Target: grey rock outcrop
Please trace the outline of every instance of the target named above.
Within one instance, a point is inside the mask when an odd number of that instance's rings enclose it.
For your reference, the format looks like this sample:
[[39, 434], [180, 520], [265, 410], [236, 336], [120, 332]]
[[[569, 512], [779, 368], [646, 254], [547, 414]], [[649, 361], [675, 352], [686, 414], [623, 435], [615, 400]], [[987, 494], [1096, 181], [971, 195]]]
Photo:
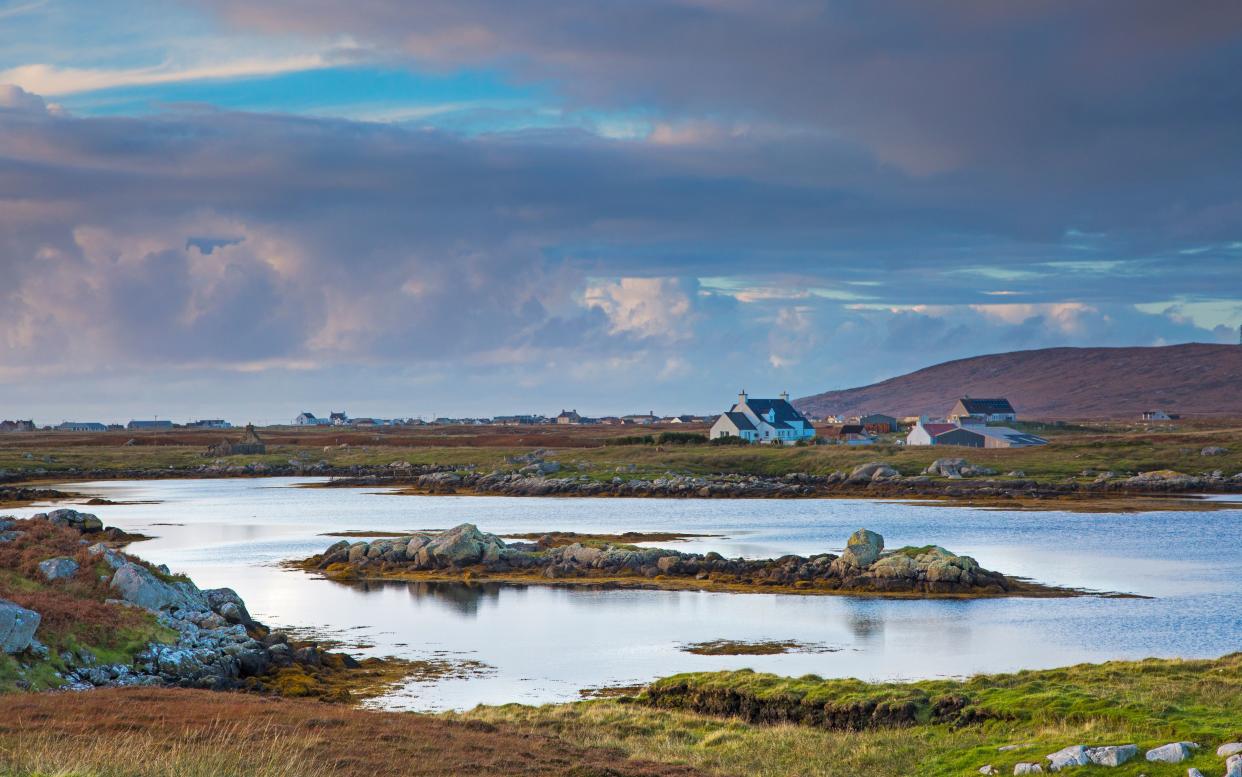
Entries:
[[865, 529], [859, 529], [851, 535], [847, 542], [847, 546], [840, 560], [847, 565], [859, 568], [869, 567], [877, 561], [884, 548], [884, 541], [882, 536], [875, 532]]
[[1049, 762], [1049, 771], [1056, 772], [1069, 767], [1084, 766], [1091, 763], [1086, 746], [1081, 745], [1073, 745], [1046, 756]]
[[135, 563], [125, 563], [114, 573], [110, 586], [122, 600], [153, 611], [166, 610], [210, 610], [208, 603], [201, 591], [190, 581], [166, 582], [147, 569]]
[[88, 553], [92, 556], [97, 557], [101, 557], [109, 567], [115, 570], [128, 563], [124, 556], [119, 552], [102, 543], [97, 543], [88, 547]]
[[39, 573], [49, 582], [71, 577], [78, 571], [79, 565], [74, 559], [66, 557], [57, 557], [42, 561], [38, 565]]
[[96, 515], [88, 513], [82, 513], [76, 510], [68, 508], [64, 508], [36, 514], [32, 518], [36, 520], [46, 520], [56, 525], [71, 528], [83, 533], [93, 533], [103, 530], [103, 523]]
[[547, 579], [606, 577], [682, 577], [701, 581], [877, 592], [915, 592], [931, 594], [969, 593], [999, 595], [1013, 591], [1015, 583], [997, 572], [985, 570], [972, 558], [954, 554], [938, 546], [885, 552], [883, 536], [863, 528], [852, 534], [842, 557], [826, 553], [805, 557], [790, 554], [776, 559], [727, 559], [715, 553], [697, 554], [664, 549], [605, 544], [598, 546], [575, 543], [554, 548], [542, 543], [506, 543], [495, 535], [483, 532], [470, 523], [445, 531], [350, 545], [338, 541], [303, 564], [336, 575], [400, 572], [471, 571], [502, 574], [527, 570], [541, 573]]
[[22, 607], [11, 601], [0, 599], [0, 652], [11, 654], [22, 652], [30, 646], [41, 620], [39, 613]]
[[1146, 754], [1146, 760], [1150, 762], [1171, 763], [1179, 763], [1191, 757], [1194, 750], [1198, 748], [1197, 744], [1189, 742], [1178, 742], [1168, 744], [1149, 750]]
[[1219, 745], [1216, 751], [1217, 757], [1227, 758], [1235, 755], [1242, 754], [1242, 743], [1236, 742]]
[[900, 472], [886, 462], [870, 462], [854, 467], [849, 476], [847, 482], [854, 483], [876, 482], [899, 477]]
[[1102, 766], [1113, 767], [1119, 766], [1133, 759], [1138, 753], [1138, 745], [1128, 744], [1129, 745], [1093, 747], [1087, 749], [1086, 753], [1091, 763]]
[[1027, 763], [1023, 762], [1015, 765], [1013, 775], [1040, 774], [1044, 773], [1041, 765], [1036, 763]]

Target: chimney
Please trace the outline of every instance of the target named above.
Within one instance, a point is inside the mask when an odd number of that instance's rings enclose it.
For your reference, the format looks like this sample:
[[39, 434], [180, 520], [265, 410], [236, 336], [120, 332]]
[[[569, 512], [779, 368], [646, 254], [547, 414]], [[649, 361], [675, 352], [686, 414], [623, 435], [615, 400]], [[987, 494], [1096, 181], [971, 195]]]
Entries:
[[744, 389], [739, 392], [738, 399], [738, 404], [746, 404], [748, 396]]
[[780, 395], [781, 399], [787, 402], [789, 399], [789, 395], [787, 391], [783, 391]]

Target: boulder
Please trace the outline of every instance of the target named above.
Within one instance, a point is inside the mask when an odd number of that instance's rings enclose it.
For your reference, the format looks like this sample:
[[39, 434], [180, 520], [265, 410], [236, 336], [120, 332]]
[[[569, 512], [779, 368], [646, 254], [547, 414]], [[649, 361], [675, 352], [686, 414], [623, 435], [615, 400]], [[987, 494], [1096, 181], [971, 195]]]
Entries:
[[1226, 762], [1226, 772], [1225, 777], [1242, 777], [1242, 754], [1230, 756]]
[[904, 554], [895, 554], [878, 559], [871, 567], [868, 573], [877, 578], [890, 580], [903, 579], [914, 579], [918, 577], [919, 568], [914, 559]]
[[231, 588], [206, 589], [202, 593], [212, 611], [222, 617], [228, 624], [241, 624], [249, 626], [255, 623], [250, 615], [242, 598]]
[[124, 557], [118, 552], [109, 547], [103, 543], [97, 543], [88, 547], [88, 553], [93, 556], [98, 557], [102, 557], [106, 564], [114, 570], [118, 569], [126, 563], [128, 563]]
[[962, 458], [941, 458], [936, 460], [922, 472], [927, 475], [938, 476], [950, 478], [958, 478], [962, 476], [961, 471], [963, 467], [967, 466], [967, 461]]
[[153, 611], [164, 610], [210, 610], [205, 595], [189, 581], [165, 582], [140, 565], [132, 563], [126, 563], [117, 570], [110, 583], [110, 587], [125, 601]]
[[441, 564], [448, 564], [463, 566], [479, 563], [490, 548], [494, 548], [493, 554], [497, 555], [499, 550], [504, 548], [504, 543], [497, 536], [481, 532], [474, 524], [465, 523], [437, 535], [419, 551], [420, 559], [424, 554], [430, 559]]
[[1068, 767], [1083, 766], [1091, 763], [1086, 746], [1081, 745], [1073, 745], [1046, 756], [1049, 763], [1049, 771], [1056, 772]]
[[998, 770], [993, 766], [989, 764], [982, 767], [977, 772], [984, 775], [995, 775], [999, 774]]
[[1042, 766], [1036, 763], [1024, 763], [1015, 764], [1013, 775], [1042, 774], [1043, 772]]
[[11, 601], [0, 599], [0, 652], [11, 654], [18, 653], [29, 648], [42, 617], [39, 613], [22, 607]]
[[55, 581], [73, 576], [79, 570], [79, 564], [73, 559], [66, 557], [57, 557], [42, 561], [38, 565], [39, 571], [47, 581]]
[[34, 520], [46, 520], [56, 525], [71, 528], [83, 533], [91, 533], [103, 530], [103, 522], [94, 514], [84, 513], [68, 508], [63, 508], [44, 513], [40, 513], [33, 516]]
[[1225, 455], [1230, 452], [1227, 448], [1216, 446], [1207, 446], [1200, 450], [1200, 455], [1206, 457], [1211, 457]]
[[1146, 760], [1150, 762], [1171, 763], [1179, 763], [1193, 756], [1193, 750], [1198, 748], [1198, 744], [1187, 742], [1177, 742], [1168, 744], [1149, 750], [1146, 754]]
[[369, 543], [363, 542], [357, 542], [350, 546], [348, 554], [348, 561], [352, 563], [359, 561], [366, 557], [369, 549]]
[[899, 472], [890, 465], [884, 462], [872, 462], [860, 465], [852, 470], [848, 478], [849, 483], [863, 483], [891, 478], [899, 476]]
[[1235, 755], [1242, 754], [1242, 743], [1238, 743], [1226, 743], [1217, 748], [1216, 753], [1218, 757], [1227, 758]]
[[1104, 746], [1087, 749], [1087, 755], [1091, 763], [1102, 766], [1114, 767], [1119, 766], [1131, 760], [1137, 755], [1138, 749], [1137, 745], [1130, 744], [1118, 746]]
[[884, 541], [881, 535], [866, 529], [859, 529], [850, 536], [847, 542], [847, 546], [841, 558], [844, 564], [860, 568], [868, 567], [877, 561], [884, 547]]

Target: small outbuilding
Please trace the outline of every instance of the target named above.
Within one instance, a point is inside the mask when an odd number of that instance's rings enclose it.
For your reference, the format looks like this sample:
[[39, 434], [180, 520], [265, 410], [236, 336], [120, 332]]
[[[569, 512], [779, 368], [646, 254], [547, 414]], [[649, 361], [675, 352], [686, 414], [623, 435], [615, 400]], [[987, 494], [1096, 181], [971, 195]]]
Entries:
[[209, 448], [206, 455], [211, 456], [252, 455], [261, 455], [266, 453], [266, 445], [257, 433], [252, 424], [247, 424], [242, 439], [236, 442], [225, 440]]

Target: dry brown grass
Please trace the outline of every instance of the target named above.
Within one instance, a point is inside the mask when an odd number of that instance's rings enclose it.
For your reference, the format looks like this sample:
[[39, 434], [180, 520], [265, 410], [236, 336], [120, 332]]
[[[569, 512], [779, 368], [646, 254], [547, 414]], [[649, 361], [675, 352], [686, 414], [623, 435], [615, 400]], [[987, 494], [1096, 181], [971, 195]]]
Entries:
[[370, 777], [446, 777], [450, 775], [533, 777], [691, 777], [702, 773], [690, 768], [629, 760], [616, 750], [571, 745], [543, 734], [478, 721], [460, 722], [405, 713], [375, 712], [313, 702], [187, 690], [111, 689], [77, 694], [35, 694], [4, 697], [5, 711], [0, 718], [0, 774], [27, 777], [35, 775], [80, 775], [84, 777], [316, 777], [323, 775]]
[[[70, 636], [83, 643], [106, 645], [117, 632], [148, 625], [150, 618], [137, 610], [104, 603], [110, 594], [106, 584], [100, 577], [100, 561], [89, 554], [80, 542], [81, 536], [75, 531], [53, 525], [48, 521], [18, 521], [16, 528], [24, 533], [20, 538], [0, 545], [0, 596], [39, 613], [42, 617], [38, 634], [43, 641], [55, 644], [62, 637]], [[62, 556], [74, 559], [79, 565], [78, 571], [71, 577], [51, 583], [45, 583], [38, 569], [39, 561]]]

